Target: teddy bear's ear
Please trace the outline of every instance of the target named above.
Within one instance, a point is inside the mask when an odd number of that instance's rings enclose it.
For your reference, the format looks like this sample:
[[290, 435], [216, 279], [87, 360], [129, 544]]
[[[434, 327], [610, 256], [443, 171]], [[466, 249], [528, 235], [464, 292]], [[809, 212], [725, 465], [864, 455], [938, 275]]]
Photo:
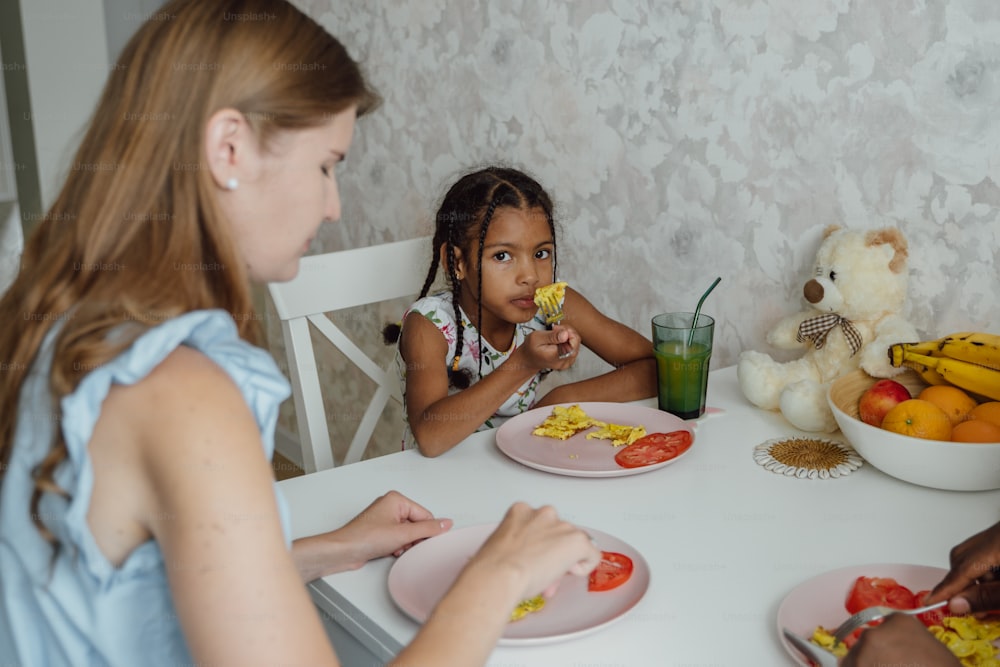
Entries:
[[888, 244], [893, 248], [894, 252], [893, 258], [890, 262], [889, 267], [894, 273], [901, 273], [905, 268], [908, 256], [908, 245], [906, 239], [898, 228], [888, 227], [868, 232], [866, 238], [867, 246], [873, 246], [883, 244]]
[[841, 230], [841, 225], [831, 224], [824, 229], [823, 234], [823, 238], [824, 240], [835, 232]]

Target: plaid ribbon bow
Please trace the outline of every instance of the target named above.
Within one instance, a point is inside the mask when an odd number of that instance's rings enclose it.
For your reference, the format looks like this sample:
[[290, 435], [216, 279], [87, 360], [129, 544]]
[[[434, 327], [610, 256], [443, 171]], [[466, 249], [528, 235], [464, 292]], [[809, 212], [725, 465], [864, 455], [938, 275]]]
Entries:
[[807, 339], [812, 340], [816, 349], [820, 349], [824, 346], [827, 336], [832, 329], [839, 325], [843, 330], [844, 335], [852, 351], [851, 357], [860, 350], [862, 343], [862, 337], [854, 325], [847, 319], [835, 313], [831, 313], [810, 318], [803, 321], [798, 328], [797, 339], [800, 343]]

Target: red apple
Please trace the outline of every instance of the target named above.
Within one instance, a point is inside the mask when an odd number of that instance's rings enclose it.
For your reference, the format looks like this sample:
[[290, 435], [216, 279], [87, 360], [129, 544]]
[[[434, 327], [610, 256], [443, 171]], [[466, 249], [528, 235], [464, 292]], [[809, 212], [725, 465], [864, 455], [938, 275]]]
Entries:
[[913, 397], [905, 386], [891, 379], [881, 379], [871, 386], [859, 399], [859, 415], [862, 421], [873, 426], [880, 427], [885, 414], [898, 404]]

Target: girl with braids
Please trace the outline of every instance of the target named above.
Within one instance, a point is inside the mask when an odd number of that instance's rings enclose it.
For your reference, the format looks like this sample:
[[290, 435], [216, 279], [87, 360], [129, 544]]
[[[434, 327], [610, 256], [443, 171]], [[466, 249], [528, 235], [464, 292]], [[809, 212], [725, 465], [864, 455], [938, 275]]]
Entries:
[[[137, 31], [114, 68], [73, 162], [85, 167], [72, 170], [48, 214], [28, 242], [19, 276], [0, 301], [0, 357], [6, 368], [0, 387], [0, 665], [335, 665], [339, 664], [303, 582], [401, 551], [452, 526], [397, 492], [386, 493], [342, 528], [289, 543], [287, 516], [269, 465], [278, 408], [290, 389], [268, 352], [255, 347], [249, 283], [291, 279], [321, 222], [341, 215], [334, 168], [348, 152], [356, 117], [372, 108], [377, 100], [341, 44], [285, 0], [171, 0]], [[516, 505], [469, 563], [413, 641], [394, 661], [411, 665], [483, 665], [518, 602], [546, 589], [567, 572], [586, 576], [600, 557], [584, 532], [558, 519], [553, 509]], [[90, 169], [86, 165], [117, 165], [116, 170]]]
[[[416, 446], [427, 456], [438, 456], [475, 431], [498, 426], [504, 420], [534, 407], [580, 401], [627, 401], [650, 397], [656, 394], [655, 362], [650, 341], [630, 328], [603, 315], [578, 292], [567, 286], [563, 305], [564, 319], [549, 332], [533, 300], [535, 289], [556, 281], [556, 246], [552, 200], [535, 180], [516, 169], [491, 167], [464, 175], [448, 190], [437, 213], [431, 266], [418, 299], [404, 314], [402, 325], [386, 327], [386, 342], [398, 342], [397, 360], [405, 401], [407, 424], [404, 447]], [[581, 344], [586, 346], [614, 368], [602, 375], [556, 387], [536, 401], [538, 385], [549, 370], [565, 370], [574, 364]], [[450, 290], [427, 296], [441, 266], [445, 272]], [[560, 344], [568, 344], [571, 352], [560, 355]]]

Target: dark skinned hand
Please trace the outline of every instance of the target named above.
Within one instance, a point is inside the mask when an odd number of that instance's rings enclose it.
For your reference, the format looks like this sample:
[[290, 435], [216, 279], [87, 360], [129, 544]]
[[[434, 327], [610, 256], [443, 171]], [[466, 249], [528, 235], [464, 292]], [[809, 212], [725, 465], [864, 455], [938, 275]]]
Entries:
[[1000, 610], [1000, 581], [996, 580], [996, 574], [1000, 569], [1000, 522], [969, 538], [953, 548], [950, 553], [950, 571], [926, 598], [929, 603], [946, 599], [950, 600], [949, 609], [954, 614], [974, 613]]
[[960, 667], [961, 663], [950, 651], [927, 630], [923, 623], [914, 617], [903, 614], [892, 614], [880, 625], [869, 628], [862, 633], [859, 640], [840, 663], [840, 667], [876, 667], [888, 665], [910, 665], [922, 667]]

